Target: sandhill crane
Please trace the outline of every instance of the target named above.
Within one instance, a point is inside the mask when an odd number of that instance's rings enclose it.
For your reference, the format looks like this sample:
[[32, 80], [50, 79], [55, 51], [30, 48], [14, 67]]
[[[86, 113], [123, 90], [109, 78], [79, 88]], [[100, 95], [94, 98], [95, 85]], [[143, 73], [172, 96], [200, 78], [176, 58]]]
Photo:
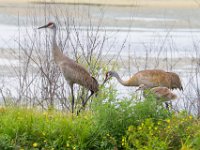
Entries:
[[146, 70], [140, 71], [135, 74], [129, 79], [125, 81], [122, 80], [119, 76], [117, 72], [113, 71], [109, 71], [106, 73], [106, 77], [104, 81], [104, 83], [112, 77], [115, 77], [122, 85], [127, 86], [138, 86], [142, 84], [143, 84], [149, 88], [161, 86], [159, 87], [166, 87], [170, 89], [176, 89], [183, 90], [180, 78], [179, 77], [176, 73], [170, 72], [166, 72], [162, 70], [158, 70], [154, 69], [155, 70]]
[[[173, 100], [177, 98], [177, 95], [171, 92], [170, 89], [169, 89], [166, 87], [157, 87], [149, 88], [143, 84], [142, 83], [136, 91], [141, 90], [143, 91], [143, 95], [145, 98], [149, 96], [150, 95], [154, 95], [156, 99], [160, 102], [165, 102], [167, 110], [168, 109], [169, 109], [169, 103], [168, 105], [167, 101]], [[171, 107], [172, 105], [172, 103], [170, 103]]]
[[166, 87], [157, 87], [149, 88], [147, 87], [143, 84], [142, 83], [136, 91], [140, 90], [144, 91], [143, 92], [144, 97], [146, 97], [150, 94], [152, 94], [159, 100], [163, 102], [176, 99], [177, 97], [177, 95], [171, 92], [170, 89], [169, 89]]
[[57, 44], [56, 39], [56, 34], [57, 28], [55, 23], [51, 22], [47, 23], [49, 24], [39, 27], [38, 29], [44, 28], [48, 28], [52, 30], [53, 31], [52, 40], [52, 52], [53, 58], [56, 64], [58, 65], [62, 72], [71, 89], [72, 99], [72, 113], [74, 113], [74, 98], [73, 85], [76, 83], [83, 86], [84, 87], [91, 91], [91, 93], [87, 99], [82, 103], [82, 107], [84, 107], [86, 104], [88, 100], [94, 93], [98, 91], [98, 83], [96, 79], [90, 75], [88, 71], [80, 65], [70, 58], [62, 53]]

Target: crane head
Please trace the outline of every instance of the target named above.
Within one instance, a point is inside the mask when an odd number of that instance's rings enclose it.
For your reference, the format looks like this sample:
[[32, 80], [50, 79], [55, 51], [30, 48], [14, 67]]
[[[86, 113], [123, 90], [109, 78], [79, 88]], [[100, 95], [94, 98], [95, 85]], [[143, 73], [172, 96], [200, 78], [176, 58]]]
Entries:
[[140, 84], [138, 88], [137, 88], [135, 92], [141, 90], [146, 90], [147, 88], [144, 84]]
[[104, 80], [103, 84], [108, 81], [111, 77], [115, 76], [117, 73], [113, 71], [108, 71], [106, 74], [106, 76]]
[[145, 85], [144, 84], [140, 84], [136, 90], [135, 89], [136, 92], [140, 90], [144, 90], [145, 89]]
[[44, 28], [48, 28], [52, 29], [56, 27], [55, 23], [51, 22], [49, 22], [49, 23], [45, 25], [38, 28], [39, 29]]

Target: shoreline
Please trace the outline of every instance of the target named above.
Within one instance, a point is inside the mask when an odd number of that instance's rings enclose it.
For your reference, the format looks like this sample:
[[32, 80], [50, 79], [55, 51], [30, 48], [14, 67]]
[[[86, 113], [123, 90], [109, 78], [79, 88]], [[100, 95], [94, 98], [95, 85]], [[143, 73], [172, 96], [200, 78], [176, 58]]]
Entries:
[[[44, 4], [44, 0], [9, 0], [11, 1], [0, 0], [0, 19], [1, 23], [6, 25], [13, 24], [17, 25], [20, 21], [20, 25], [30, 25], [32, 19], [42, 22], [45, 18], [45, 16], [55, 21], [55, 16], [59, 16], [60, 22], [67, 18], [70, 18], [67, 20], [69, 25], [75, 25], [72, 23], [78, 24], [84, 26], [90, 26], [89, 22], [91, 22], [93, 26], [100, 26], [113, 28], [114, 27], [127, 27], [142, 28], [145, 27], [150, 29], [155, 28], [165, 28], [169, 29], [174, 28], [190, 28], [194, 29], [196, 28], [200, 28], [200, 21], [195, 18], [200, 18], [200, 5], [194, 1], [178, 0], [135, 0], [137, 1], [129, 0], [122, 1], [120, 0], [103, 1], [91, 0], [61, 0], [54, 2], [47, 0]], [[129, 29], [124, 31], [129, 31], [130, 28], [126, 28]]]
[[52, 0], [10, 0], [5, 2], [5, 0], [0, 0], [0, 4], [15, 4], [29, 3], [36, 4], [57, 4], [80, 5], [85, 5], [104, 6], [109, 6], [128, 7], [150, 7], [155, 8], [153, 7], [162, 8], [195, 8], [200, 7], [200, 3], [196, 2], [196, 1], [178, 0], [134, 0], [136, 1], [130, 0], [122, 0], [124, 1], [118, 0], [109, 0], [111, 1], [104, 0], [100, 1], [96, 0], [78, 0], [80, 1], [72, 0], [61, 0], [52, 2]]

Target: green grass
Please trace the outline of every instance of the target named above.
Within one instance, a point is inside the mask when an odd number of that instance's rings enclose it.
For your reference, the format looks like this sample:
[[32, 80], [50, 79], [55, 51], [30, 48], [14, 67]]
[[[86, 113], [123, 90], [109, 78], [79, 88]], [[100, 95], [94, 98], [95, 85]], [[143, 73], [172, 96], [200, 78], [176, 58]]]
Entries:
[[90, 110], [84, 111], [78, 116], [73, 116], [69, 113], [63, 113], [55, 110], [47, 111], [41, 111], [37, 109], [18, 108], [12, 107], [0, 108], [0, 149], [4, 150], [21, 149], [43, 149], [47, 150], [60, 149], [58, 150], [67, 149], [85, 150], [92, 149], [97, 149], [101, 150], [110, 149], [146, 149], [148, 150], [183, 149], [181, 150], [190, 149], [198, 150], [200, 146], [200, 121], [193, 116], [188, 115], [186, 112], [177, 113], [169, 112], [160, 105], [156, 105], [155, 99], [150, 97], [143, 101], [139, 102], [132, 98], [129, 99], [125, 98], [122, 100], [116, 98], [116, 91], [108, 90], [109, 91], [100, 93], [96, 99], [94, 100]]

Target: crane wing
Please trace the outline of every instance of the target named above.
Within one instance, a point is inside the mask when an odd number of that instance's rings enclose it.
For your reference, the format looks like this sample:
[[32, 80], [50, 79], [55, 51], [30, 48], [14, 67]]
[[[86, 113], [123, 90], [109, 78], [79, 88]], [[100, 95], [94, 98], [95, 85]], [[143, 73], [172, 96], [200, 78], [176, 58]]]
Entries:
[[98, 83], [96, 79], [94, 81], [94, 77], [92, 77], [86, 69], [79, 64], [74, 61], [70, 59], [68, 61], [64, 61], [64, 62], [60, 64], [60, 67], [66, 80], [71, 83], [76, 83], [81, 85], [89, 89], [89, 90], [96, 91], [98, 90]]
[[138, 84], [139, 85], [143, 84], [149, 88], [154, 87], [161, 86], [165, 87], [169, 87], [170, 89], [170, 84], [169, 80], [170, 81], [169, 77], [165, 71], [159, 70], [142, 70], [144, 71], [140, 71], [134, 75], [131, 79], [132, 79], [136, 80], [137, 78]]

